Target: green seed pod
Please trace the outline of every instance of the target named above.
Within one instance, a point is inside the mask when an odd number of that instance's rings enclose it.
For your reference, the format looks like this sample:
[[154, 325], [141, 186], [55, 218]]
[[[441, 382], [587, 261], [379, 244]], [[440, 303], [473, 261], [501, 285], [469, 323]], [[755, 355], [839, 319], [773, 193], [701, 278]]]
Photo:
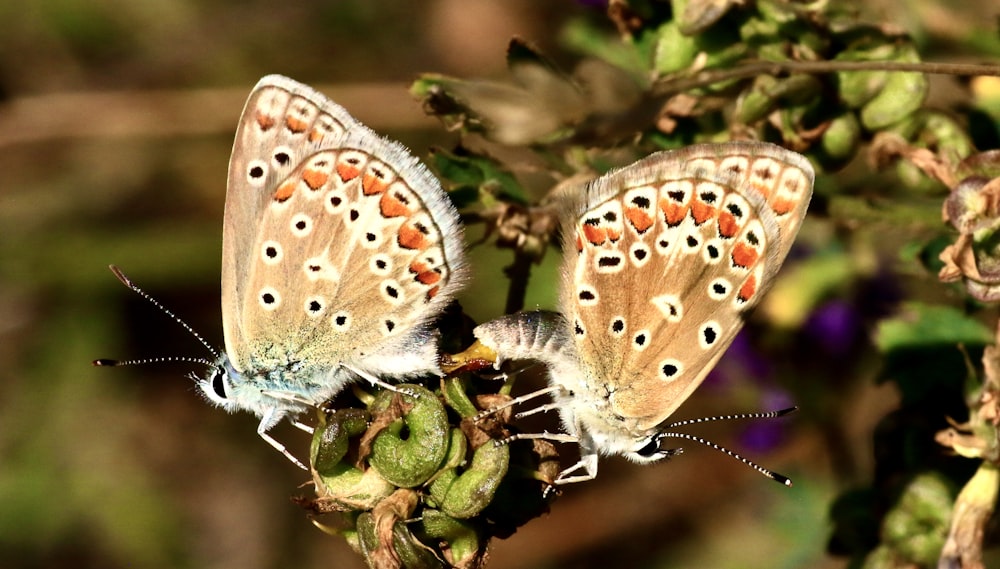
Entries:
[[371, 558], [372, 553], [378, 546], [379, 540], [376, 532], [377, 530], [374, 518], [370, 512], [364, 512], [357, 517], [355, 528], [357, 535], [358, 550], [369, 564], [370, 567], [372, 563]]
[[430, 492], [441, 511], [455, 518], [464, 519], [475, 516], [490, 504], [499, 485], [507, 471], [509, 463], [509, 446], [486, 442], [473, 453], [471, 464], [460, 475], [455, 467], [445, 472], [430, 485]]
[[904, 119], [882, 130], [885, 132], [897, 135], [904, 140], [908, 142], [913, 142], [917, 140], [924, 126], [924, 116], [926, 111], [921, 109]]
[[896, 175], [901, 183], [911, 191], [915, 193], [921, 193], [931, 195], [939, 194], [941, 190], [941, 183], [937, 180], [930, 177], [919, 167], [907, 160], [898, 160], [895, 164], [895, 169]]
[[931, 473], [920, 475], [913, 479], [904, 491], [893, 508], [884, 517], [882, 529], [882, 540], [901, 556], [902, 560], [921, 566], [935, 566], [947, 534], [953, 501], [952, 492], [948, 482], [943, 476]]
[[358, 436], [366, 430], [369, 418], [366, 411], [359, 409], [344, 409], [321, 416], [320, 423], [314, 432], [310, 455], [313, 471], [313, 477], [319, 502], [328, 508], [342, 510], [369, 510], [394, 491], [395, 487], [388, 482], [374, 469], [363, 471], [343, 459], [349, 449], [349, 438]]
[[418, 504], [417, 494], [413, 490], [399, 489], [390, 497], [381, 503], [374, 511], [359, 514], [355, 526], [358, 536], [358, 549], [369, 566], [377, 568], [435, 569], [447, 567], [430, 550], [412, 535], [408, 519], [413, 515]]
[[743, 93], [738, 101], [736, 115], [738, 121], [744, 124], [749, 124], [764, 118], [776, 107], [777, 103], [770, 93], [770, 88], [778, 81], [771, 75], [761, 75], [756, 78], [752, 87]]
[[933, 111], [926, 111], [924, 118], [924, 130], [936, 143], [942, 154], [946, 154], [951, 159], [958, 161], [972, 155], [975, 149], [966, 129], [960, 125], [950, 116], [944, 113]]
[[[888, 79], [889, 73], [885, 71], [845, 71], [836, 73], [838, 85], [838, 94], [842, 103], [847, 107], [853, 109], [859, 108], [877, 95], [884, 87]], [[895, 54], [895, 47], [891, 44], [882, 44], [875, 47], [866, 49], [854, 48], [839, 54], [835, 57], [835, 61], [886, 61], [892, 59]]]
[[462, 380], [456, 376], [447, 378], [443, 381], [442, 392], [446, 404], [456, 411], [463, 418], [470, 418], [475, 416], [479, 411], [469, 398], [465, 391], [465, 386]]
[[854, 112], [847, 110], [833, 120], [821, 137], [821, 148], [829, 158], [837, 161], [846, 160], [852, 157], [858, 148], [861, 133], [860, 124]]
[[[706, 53], [705, 68], [722, 68], [729, 67], [746, 58], [749, 50], [747, 46], [738, 39], [735, 35], [718, 37], [707, 35], [696, 36], [698, 50]], [[738, 83], [738, 79], [723, 82], [710, 86], [710, 90], [721, 90], [723, 87]]]
[[393, 524], [393, 544], [396, 553], [402, 562], [402, 567], [409, 569], [445, 569], [450, 566], [437, 558], [427, 545], [423, 544], [411, 533], [409, 524], [402, 519]]
[[777, 108], [811, 103], [817, 99], [821, 90], [821, 85], [815, 77], [808, 75], [796, 75], [783, 79], [777, 79], [769, 75], [761, 75], [755, 79], [753, 87], [743, 95], [738, 104], [737, 116], [743, 123], [750, 123], [763, 118]]
[[323, 504], [326, 508], [346, 511], [351, 510], [370, 510], [395, 490], [395, 486], [388, 482], [374, 469], [363, 471], [348, 463], [342, 462], [330, 469], [323, 475], [314, 474], [314, 480], [319, 503]]
[[423, 484], [438, 470], [447, 452], [450, 435], [445, 408], [437, 397], [425, 388], [415, 385], [405, 385], [399, 387], [409, 393], [404, 394], [385, 390], [379, 394], [370, 408], [376, 422], [380, 414], [394, 414], [399, 415], [375, 437], [369, 462], [385, 479], [399, 487], [410, 488]]
[[380, 548], [381, 541], [378, 533], [379, 528], [375, 518], [371, 513], [365, 512], [358, 517], [357, 524], [358, 546], [357, 550], [363, 557], [369, 567], [378, 568], [432, 569], [442, 569], [447, 566], [437, 559], [409, 533], [405, 522], [401, 520], [393, 523], [390, 544]]
[[668, 21], [659, 27], [656, 32], [656, 38], [652, 56], [653, 57], [652, 66], [654, 71], [660, 74], [669, 74], [688, 69], [693, 63], [698, 52], [698, 48], [694, 38], [683, 35], [678, 24], [673, 21]]
[[[912, 72], [894, 72], [889, 74], [882, 90], [861, 108], [860, 119], [863, 126], [869, 131], [877, 131], [902, 120], [919, 109], [923, 105], [928, 89], [928, 82], [924, 74]], [[893, 61], [910, 62], [919, 62], [919, 56], [911, 45], [899, 49], [903, 51]]]
[[466, 459], [467, 441], [464, 434], [460, 428], [452, 428], [447, 455], [440, 469], [442, 471], [455, 468], [463, 464]]
[[787, 25], [795, 22], [800, 16], [793, 7], [794, 5], [784, 1], [778, 2], [771, 0], [758, 0], [755, 4], [757, 10], [765, 21], [772, 22], [779, 25]]
[[757, 45], [765, 45], [773, 42], [778, 39], [779, 31], [779, 26], [774, 22], [756, 16], [748, 19], [741, 25], [739, 31], [741, 41]]
[[786, 105], [799, 105], [813, 102], [822, 90], [822, 86], [817, 78], [811, 75], [798, 74], [778, 81], [771, 90], [771, 95]]
[[423, 531], [427, 536], [446, 543], [447, 547], [443, 549], [448, 561], [452, 566], [461, 567], [478, 566], [477, 559], [482, 557], [483, 553], [479, 537], [474, 527], [468, 523], [453, 518], [437, 510], [426, 508], [422, 514], [422, 525]]
[[318, 425], [314, 431], [310, 449], [310, 458], [313, 469], [320, 475], [325, 475], [343, 459], [349, 449], [349, 438], [362, 434], [367, 428], [369, 417], [367, 413], [360, 409], [342, 409], [329, 414], [321, 414]]

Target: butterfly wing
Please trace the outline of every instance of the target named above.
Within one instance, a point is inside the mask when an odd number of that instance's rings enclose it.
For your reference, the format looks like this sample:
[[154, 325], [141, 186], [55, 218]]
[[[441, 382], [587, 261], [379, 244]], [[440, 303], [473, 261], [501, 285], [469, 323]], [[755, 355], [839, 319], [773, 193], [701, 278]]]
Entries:
[[735, 142], [725, 144], [692, 146], [679, 151], [659, 153], [595, 180], [571, 207], [564, 233], [567, 241], [561, 304], [571, 326], [589, 398], [606, 402], [632, 433], [648, 432], [670, 415], [702, 381], [741, 327], [746, 313], [769, 288], [797, 233], [810, 198], [814, 172], [804, 157], [771, 144]]
[[263, 77], [251, 94], [239, 123], [229, 174], [223, 242], [223, 311], [227, 353], [236, 370], [288, 368], [304, 376], [345, 363], [401, 375], [437, 368], [428, 358], [426, 321], [434, 317], [460, 283], [463, 262], [462, 241], [457, 214], [437, 180], [402, 146], [382, 138], [350, 117], [346, 111], [309, 87], [280, 76]]

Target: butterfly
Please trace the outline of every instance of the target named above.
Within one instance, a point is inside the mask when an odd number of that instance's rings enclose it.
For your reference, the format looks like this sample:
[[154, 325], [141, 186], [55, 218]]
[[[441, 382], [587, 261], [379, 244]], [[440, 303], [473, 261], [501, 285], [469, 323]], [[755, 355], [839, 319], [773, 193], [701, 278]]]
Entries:
[[[262, 77], [250, 94], [238, 124], [229, 167], [222, 244], [222, 307], [225, 353], [218, 354], [207, 377], [194, 379], [208, 401], [228, 411], [246, 410], [260, 417], [257, 433], [298, 465], [302, 464], [266, 432], [280, 421], [326, 400], [359, 377], [384, 386], [382, 378], [401, 380], [442, 373], [438, 366], [437, 335], [431, 323], [464, 282], [463, 235], [457, 212], [436, 178], [403, 146], [380, 136], [351, 117], [347, 111], [310, 87], [279, 75]], [[119, 271], [121, 280], [135, 288]]]
[[537, 360], [547, 364], [550, 387], [517, 399], [517, 403], [549, 392], [554, 401], [533, 411], [558, 409], [566, 432], [520, 435], [516, 438], [540, 438], [579, 443], [581, 460], [558, 475], [556, 485], [594, 479], [600, 455], [620, 455], [645, 464], [678, 452], [661, 448], [661, 439], [675, 435], [666, 420], [692, 394], [729, 346], [750, 311], [770, 288], [800, 228], [812, 194], [814, 171], [805, 156], [759, 141], [696, 145], [676, 151], [658, 153], [592, 181], [563, 204], [562, 227], [564, 256], [559, 313], [539, 311], [514, 314], [479, 325], [474, 331], [477, 340], [497, 355], [497, 365], [506, 360]]

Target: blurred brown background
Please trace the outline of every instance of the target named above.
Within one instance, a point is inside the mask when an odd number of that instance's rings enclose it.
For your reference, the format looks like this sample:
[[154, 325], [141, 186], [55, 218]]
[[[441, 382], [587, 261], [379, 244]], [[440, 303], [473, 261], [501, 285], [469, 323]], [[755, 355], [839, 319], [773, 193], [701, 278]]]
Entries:
[[[221, 225], [227, 163], [236, 121], [250, 88], [262, 75], [279, 72], [315, 86], [374, 129], [401, 141], [422, 156], [432, 144], [450, 146], [456, 139], [423, 113], [406, 89], [421, 71], [503, 79], [506, 42], [515, 34], [535, 43], [558, 61], [572, 64], [573, 56], [560, 50], [557, 34], [563, 21], [583, 14], [602, 15], [597, 2], [513, 0], [436, 0], [419, 3], [362, 0], [263, 2], [156, 0], [31, 0], [0, 4], [0, 565], [6, 567], [81, 567], [351, 568], [363, 566], [342, 540], [317, 531], [288, 496], [308, 493], [304, 475], [257, 438], [251, 415], [227, 416], [201, 402], [184, 376], [193, 366], [152, 365], [119, 369], [92, 369], [91, 359], [207, 355], [194, 339], [116, 281], [106, 267], [112, 262], [219, 347], [222, 343], [218, 298]], [[829, 501], [847, 486], [865, 481], [871, 469], [871, 431], [897, 400], [891, 388], [875, 386], [869, 377], [856, 378], [837, 395], [851, 401], [834, 437], [800, 415], [782, 420], [783, 439], [772, 452], [747, 454], [796, 481], [788, 490], [718, 453], [689, 444], [683, 457], [645, 468], [617, 459], [603, 460], [597, 481], [567, 488], [548, 516], [533, 521], [507, 540], [494, 542], [490, 567], [844, 567], [845, 562], [826, 555]], [[502, 311], [506, 253], [481, 246], [472, 252], [475, 280], [461, 298], [467, 314], [482, 320]], [[957, 12], [948, 2], [910, 2], [910, 10], [876, 6], [879, 20], [896, 22], [916, 34], [958, 34], [975, 23], [975, 8]], [[759, 401], [730, 384], [702, 389], [681, 409], [680, 418], [759, 409]], [[536, 271], [527, 306], [554, 309], [557, 254]], [[739, 424], [697, 430], [728, 446], [742, 450]], [[273, 432], [302, 457], [308, 444], [302, 434], [284, 424]], [[833, 456], [826, 445], [835, 437], [843, 447]], [[810, 382], [809, 370], [799, 370], [796, 381]]]

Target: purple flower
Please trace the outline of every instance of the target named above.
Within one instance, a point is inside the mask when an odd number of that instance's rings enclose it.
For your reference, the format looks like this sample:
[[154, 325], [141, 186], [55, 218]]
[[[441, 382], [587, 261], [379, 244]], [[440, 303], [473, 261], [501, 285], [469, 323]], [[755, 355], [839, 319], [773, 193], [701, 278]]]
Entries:
[[850, 352], [856, 341], [861, 330], [861, 321], [853, 306], [846, 301], [837, 299], [831, 301], [820, 307], [811, 314], [804, 328], [807, 334], [813, 338], [826, 352], [832, 355], [845, 355]]

